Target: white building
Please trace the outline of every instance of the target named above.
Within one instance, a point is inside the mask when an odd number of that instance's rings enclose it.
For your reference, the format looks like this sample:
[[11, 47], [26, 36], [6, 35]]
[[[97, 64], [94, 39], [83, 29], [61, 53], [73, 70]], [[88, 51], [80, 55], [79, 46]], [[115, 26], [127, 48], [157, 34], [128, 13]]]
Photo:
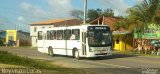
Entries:
[[55, 19], [53, 20], [43, 21], [37, 22], [30, 24], [30, 33], [32, 46], [35, 47], [37, 46], [37, 38], [38, 34], [37, 31], [39, 29], [50, 28], [64, 26], [70, 26], [83, 24], [81, 23], [83, 22], [77, 19]]

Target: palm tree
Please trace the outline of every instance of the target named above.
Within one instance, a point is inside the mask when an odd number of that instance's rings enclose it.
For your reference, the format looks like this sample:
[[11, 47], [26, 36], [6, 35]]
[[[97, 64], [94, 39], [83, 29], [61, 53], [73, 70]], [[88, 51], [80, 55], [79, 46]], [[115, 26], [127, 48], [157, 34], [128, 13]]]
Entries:
[[128, 10], [128, 14], [129, 14], [128, 18], [132, 24], [129, 25], [134, 25], [134, 27], [138, 27], [140, 30], [144, 30], [142, 29], [147, 28], [147, 24], [149, 23], [153, 23], [157, 24], [159, 20], [157, 20], [157, 13], [160, 7], [160, 0], [144, 0], [142, 3], [138, 4], [135, 6], [129, 9]]

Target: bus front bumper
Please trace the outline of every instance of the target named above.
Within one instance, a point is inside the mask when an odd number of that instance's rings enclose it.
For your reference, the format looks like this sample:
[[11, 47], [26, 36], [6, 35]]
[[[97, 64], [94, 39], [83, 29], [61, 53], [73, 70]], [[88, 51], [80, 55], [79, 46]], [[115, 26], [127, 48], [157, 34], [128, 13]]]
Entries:
[[112, 55], [112, 51], [109, 51], [105, 53], [99, 53], [89, 52], [87, 55], [87, 57], [96, 57], [107, 56], [111, 56]]

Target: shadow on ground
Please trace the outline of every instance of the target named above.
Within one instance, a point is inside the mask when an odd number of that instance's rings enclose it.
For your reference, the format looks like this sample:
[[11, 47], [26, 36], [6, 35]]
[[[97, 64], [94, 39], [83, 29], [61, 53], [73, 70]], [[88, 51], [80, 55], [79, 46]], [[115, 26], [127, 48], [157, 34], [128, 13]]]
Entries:
[[[118, 53], [108, 56], [100, 57], [86, 58], [80, 58], [80, 60], [99, 60], [112, 59], [121, 58], [134, 57], [139, 56], [137, 55], [122, 54], [119, 54]], [[72, 56], [68, 56], [58, 55], [54, 55], [54, 57], [60, 57], [73, 58]]]
[[[124, 54], [119, 54], [117, 53], [110, 56], [100, 57], [91, 58], [87, 58], [90, 60], [101, 60], [110, 59], [123, 58], [132, 57], [136, 57], [138, 55], [134, 55]], [[84, 57], [84, 59], [85, 59], [85, 58]]]

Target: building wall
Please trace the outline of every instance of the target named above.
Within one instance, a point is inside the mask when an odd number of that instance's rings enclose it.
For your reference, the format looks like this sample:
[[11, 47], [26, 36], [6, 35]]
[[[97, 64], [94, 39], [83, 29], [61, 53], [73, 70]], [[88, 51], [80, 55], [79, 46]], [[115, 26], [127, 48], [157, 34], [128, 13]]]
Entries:
[[8, 44], [9, 39], [10, 40], [16, 41], [17, 39], [17, 31], [15, 30], [6, 30], [6, 41]]
[[109, 27], [112, 29], [110, 30], [115, 30], [115, 24], [121, 19], [117, 18], [107, 17], [104, 17], [104, 24], [109, 25]]
[[[61, 22], [56, 22], [53, 24], [31, 24], [30, 27], [30, 35], [32, 40], [31, 43], [32, 41], [32, 46], [35, 47], [37, 46], [37, 41], [36, 43], [37, 39], [37, 35], [38, 37], [37, 33], [38, 35], [37, 30], [40, 29], [48, 28], [59, 27], [70, 26], [79, 25], [83, 23], [83, 22], [77, 19], [68, 19], [70, 20], [65, 20]], [[35, 31], [35, 29], [36, 29], [36, 30]]]
[[32, 40], [31, 44], [32, 42], [32, 47], [36, 47], [37, 45], [37, 37], [35, 35], [33, 38], [32, 36], [31, 42]]
[[115, 29], [115, 24], [122, 19], [118, 18], [119, 17], [102, 17], [100, 18], [99, 18], [91, 22], [90, 24], [94, 24], [92, 25], [96, 24], [103, 25], [101, 24], [105, 25], [108, 25], [111, 29], [113, 32]]
[[40, 29], [49, 28], [53, 28], [55, 26], [53, 25], [34, 25], [30, 26], [30, 36], [37, 36], [37, 30]]
[[55, 23], [54, 27], [61, 27], [70, 26], [81, 25], [83, 22], [76, 19], [72, 19], [74, 20], [67, 20], [63, 22], [61, 22]]
[[34, 25], [30, 26], [30, 33], [32, 46], [35, 47], [37, 46], [37, 37], [38, 35], [37, 30], [40, 29], [49, 28], [53, 28], [55, 26], [53, 25]]
[[19, 46], [17, 45], [21, 46], [31, 46], [31, 40], [30, 33], [21, 31], [17, 31], [17, 41], [19, 41], [19, 44], [16, 45]]
[[[132, 51], [133, 47], [133, 45], [131, 43], [133, 42], [132, 39], [126, 39], [124, 36], [126, 35], [114, 35], [114, 50], [119, 51]], [[117, 40], [118, 37], [118, 42]]]

